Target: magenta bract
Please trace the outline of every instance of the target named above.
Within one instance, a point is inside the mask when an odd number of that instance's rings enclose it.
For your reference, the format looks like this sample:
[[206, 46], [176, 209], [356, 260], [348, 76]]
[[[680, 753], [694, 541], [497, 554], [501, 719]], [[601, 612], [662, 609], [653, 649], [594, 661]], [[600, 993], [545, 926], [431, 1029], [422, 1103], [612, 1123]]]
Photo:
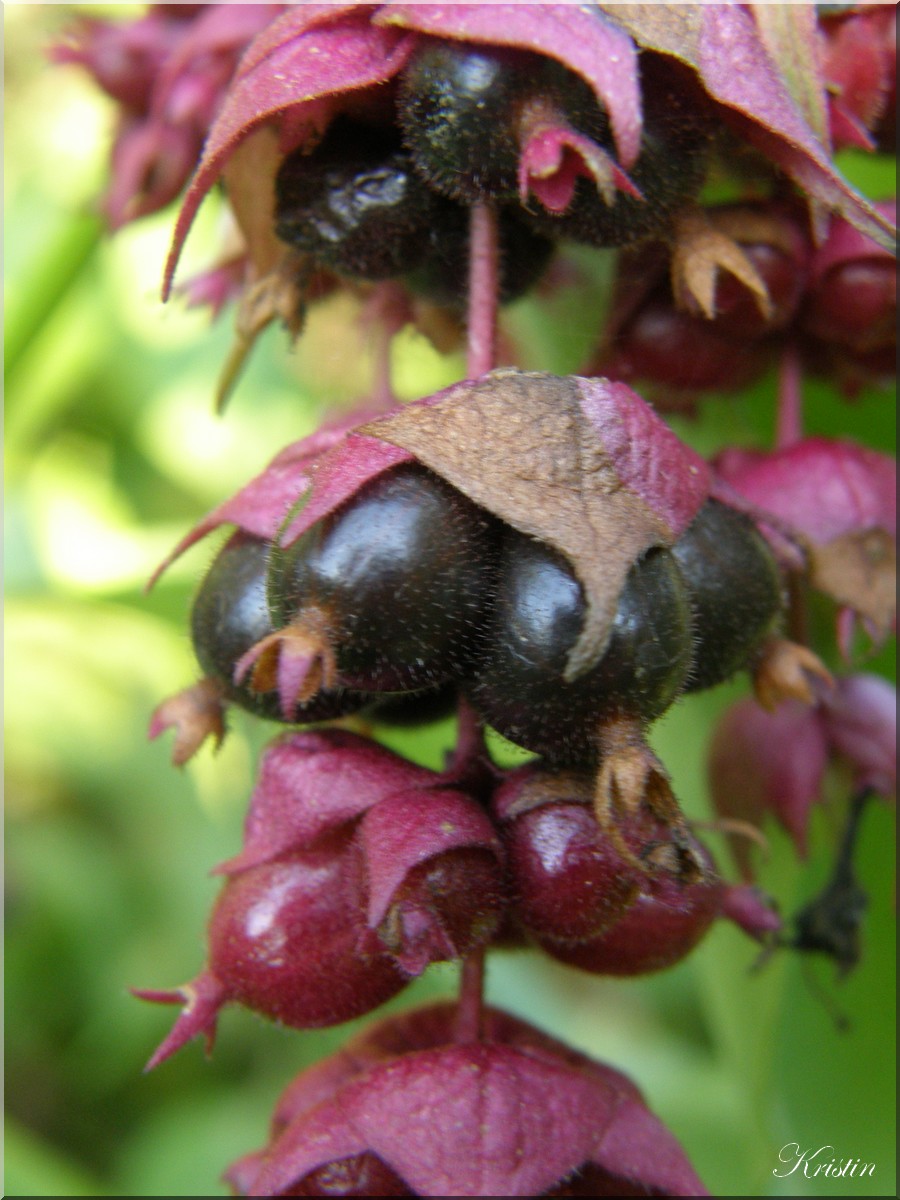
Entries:
[[[712, 98], [719, 103], [722, 116], [745, 138], [786, 174], [811, 198], [819, 201], [886, 246], [892, 245], [896, 230], [837, 173], [825, 145], [808, 122], [785, 80], [790, 63], [784, 67], [772, 57], [749, 6], [730, 4], [637, 5], [631, 9], [610, 7], [610, 15], [626, 27], [640, 46], [670, 54], [694, 68]], [[822, 81], [811, 71], [804, 83], [821, 89]]]
[[327, 1164], [372, 1153], [415, 1194], [426, 1196], [539, 1196], [584, 1168], [595, 1168], [607, 1194], [698, 1195], [708, 1194], [675, 1139], [646, 1107], [638, 1089], [618, 1071], [590, 1060], [514, 1018], [492, 1009], [486, 1013], [483, 1041], [454, 1044], [454, 1007], [439, 1006], [385, 1021], [348, 1045], [339, 1055], [302, 1076], [291, 1085], [279, 1105], [269, 1147], [236, 1163], [230, 1178], [248, 1195], [275, 1195], [299, 1188], [304, 1179]]
[[851, 766], [856, 786], [890, 797], [896, 794], [897, 725], [897, 698], [895, 686], [881, 677], [870, 674], [856, 674], [838, 679], [835, 690], [822, 697], [822, 717], [832, 749]]
[[365, 483], [396, 463], [409, 461], [412, 456], [395, 448], [352, 433], [355, 428], [378, 415], [378, 411], [361, 408], [321, 426], [317, 431], [280, 451], [264, 470], [233, 496], [215, 508], [186, 535], [153, 574], [148, 587], [152, 585], [174, 560], [209, 533], [224, 524], [231, 524], [244, 532], [267, 541], [274, 541], [315, 481], [314, 493], [295, 522], [288, 524], [287, 535], [291, 541], [313, 523], [351, 497]]
[[896, 461], [888, 456], [850, 442], [811, 437], [783, 449], [773, 452], [730, 450], [720, 455], [714, 464], [719, 475], [763, 513], [769, 513], [791, 530], [817, 543], [826, 543], [844, 534], [878, 528], [896, 537]]
[[440, 786], [440, 776], [409, 762], [368, 739], [344, 730], [330, 729], [289, 733], [273, 741], [263, 755], [245, 824], [243, 849], [239, 854], [216, 868], [218, 873], [231, 874], [262, 864], [289, 852], [307, 848], [356, 819], [384, 799], [413, 790]]
[[[771, 713], [764, 710], [754, 700], [744, 699], [728, 709], [717, 726], [710, 750], [709, 775], [712, 798], [718, 813], [759, 824], [765, 813], [772, 813], [793, 838], [799, 854], [805, 856], [810, 808], [821, 798], [823, 780], [829, 757], [828, 739], [818, 709], [791, 701], [784, 703]], [[736, 842], [735, 853], [744, 869], [749, 874], [746, 845]]]

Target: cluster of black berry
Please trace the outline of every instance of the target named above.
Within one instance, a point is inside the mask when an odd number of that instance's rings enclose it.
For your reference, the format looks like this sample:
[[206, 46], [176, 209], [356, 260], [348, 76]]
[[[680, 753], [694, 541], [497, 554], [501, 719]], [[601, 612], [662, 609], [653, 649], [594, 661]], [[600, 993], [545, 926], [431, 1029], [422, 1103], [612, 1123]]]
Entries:
[[[371, 707], [388, 718], [401, 696], [409, 696], [409, 709], [429, 718], [435, 710], [416, 707], [451, 686], [469, 697], [487, 722], [514, 743], [565, 765], [593, 763], [598, 758], [598, 732], [604, 720], [625, 713], [647, 723], [659, 717], [680, 693], [716, 686], [741, 668], [771, 628], [781, 609], [781, 582], [770, 551], [749, 517], [711, 498], [671, 549], [654, 548], [631, 567], [602, 656], [573, 681], [566, 665], [582, 630], [585, 602], [582, 586], [561, 554], [497, 520], [418, 463], [389, 470], [287, 548], [237, 532], [217, 555], [196, 597], [192, 614], [193, 642], [200, 666], [223, 685], [229, 700], [254, 713], [290, 723], [317, 722]], [[279, 657], [301, 645], [303, 669], [293, 695], [262, 655], [250, 670], [246, 655], [274, 648]]]
[[[279, 237], [314, 264], [348, 278], [373, 281], [400, 277], [411, 291], [448, 307], [466, 304], [470, 205], [487, 200], [498, 208], [499, 299], [505, 303], [525, 293], [541, 277], [559, 238], [596, 246], [618, 246], [664, 233], [681, 207], [697, 193], [704, 177], [711, 130], [703, 105], [671, 63], [650, 55], [642, 65], [646, 97], [640, 154], [626, 191], [614, 194], [622, 179], [611, 171], [606, 155], [613, 143], [609, 118], [587, 83], [554, 59], [523, 50], [426, 40], [399, 76], [395, 112], [389, 104], [383, 121], [371, 106], [359, 116], [345, 115], [333, 123], [315, 149], [304, 148], [286, 157], [276, 179], [276, 230]], [[575, 195], [564, 197], [559, 211], [531, 198], [522, 162], [522, 147], [548, 127], [565, 130], [577, 148], [596, 160], [568, 185]]]
[[[857, 197], [830, 164], [824, 102], [835, 143], [880, 129], [890, 76], [886, 14], [832, 13], [818, 54], [793, 56], [785, 28], [809, 42], [811, 14], [766, 25], [754, 5], [651, 5], [404, 5], [281, 5], [239, 61], [219, 63], [229, 82], [184, 201], [166, 270], [165, 293], [197, 205], [216, 180], [224, 182], [244, 245], [204, 286], [220, 299], [244, 275], [226, 389], [256, 334], [276, 317], [295, 335], [318, 288], [350, 287], [383, 333], [367, 415], [360, 412], [292, 446], [184, 540], [181, 549], [222, 523], [237, 527], [211, 564], [191, 610], [192, 642], [205, 678], [158, 708], [150, 731], [177, 726], [175, 761], [184, 762], [209, 733], [221, 739], [228, 704], [288, 726], [264, 751], [239, 853], [216, 870], [227, 878], [210, 920], [208, 965], [190, 984], [143, 997], [184, 1006], [154, 1065], [198, 1033], [212, 1039], [220, 1007], [232, 1000], [298, 1029], [331, 1025], [372, 1011], [436, 961], [462, 962], [459, 1003], [389, 1022], [290, 1085], [276, 1111], [269, 1146], [236, 1162], [227, 1177], [241, 1194], [575, 1195], [700, 1194], [704, 1189], [625, 1081], [482, 1005], [484, 950], [528, 943], [586, 972], [633, 976], [677, 963], [722, 915], [761, 940], [781, 923], [753, 886], [727, 886], [681, 810], [646, 731], [677, 700], [750, 668], [762, 704], [794, 697], [813, 707], [832, 678], [815, 653], [776, 636], [784, 608], [791, 630], [804, 628], [803, 588], [818, 587], [879, 636], [888, 629], [886, 464], [861, 483], [855, 450], [804, 445], [792, 353], [834, 345], [846, 369], [880, 371], [894, 342], [895, 280], [883, 256], [890, 215]], [[578, 376], [498, 369], [497, 307], [535, 287], [562, 241], [623, 251], [604, 342]], [[780, 352], [779, 450], [800, 451], [802, 483], [825, 458], [849, 469], [826, 503], [797, 487], [791, 462], [705, 462], [627, 384], [638, 377], [677, 392], [738, 386]], [[400, 406], [390, 385], [388, 343], [403, 322], [467, 335], [466, 379], [443, 392]], [[440, 771], [414, 765], [369, 736], [381, 722], [417, 726], [456, 711], [457, 739]], [[202, 46], [212, 57], [242, 6], [219, 5], [164, 76], [171, 82]], [[714, 208], [697, 197], [717, 166], [738, 202]], [[486, 727], [533, 757], [515, 769], [498, 766]], [[819, 226], [814, 237], [787, 180], [804, 192]], [[858, 45], [879, 68], [865, 87]], [[728, 808], [721, 829], [748, 824]]]

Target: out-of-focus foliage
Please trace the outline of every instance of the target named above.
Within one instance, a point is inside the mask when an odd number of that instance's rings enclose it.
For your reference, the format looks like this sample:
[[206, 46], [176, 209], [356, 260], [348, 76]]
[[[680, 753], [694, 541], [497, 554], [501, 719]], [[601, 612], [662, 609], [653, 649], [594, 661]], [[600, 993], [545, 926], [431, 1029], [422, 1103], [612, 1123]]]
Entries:
[[[226, 1163], [262, 1142], [273, 1100], [289, 1077], [345, 1040], [346, 1029], [291, 1034], [238, 1011], [227, 1014], [211, 1061], [196, 1044], [147, 1078], [140, 1068], [169, 1024], [170, 1014], [130, 998], [128, 986], [174, 986], [195, 974], [203, 958], [203, 925], [217, 888], [207, 870], [235, 851], [258, 750], [274, 729], [237, 714], [224, 748], [175, 771], [165, 742], [147, 743], [146, 719], [157, 702], [195, 676], [185, 622], [192, 592], [213, 548], [194, 549], [146, 596], [143, 581], [189, 525], [261, 467], [284, 444], [315, 428], [329, 402], [351, 403], [366, 387], [369, 353], [347, 300], [322, 305], [294, 353], [276, 332], [264, 338], [225, 418], [212, 412], [213, 384], [229, 343], [228, 317], [212, 328], [205, 317], [156, 299], [172, 214], [146, 220], [108, 240], [92, 210], [102, 185], [111, 113], [79, 72], [48, 67], [43, 49], [74, 16], [101, 6], [10, 6], [6, 8], [6, 526], [7, 1088], [6, 1194], [42, 1195], [209, 1195]], [[878, 803], [866, 813], [858, 873], [871, 894], [862, 964], [840, 985], [830, 965], [781, 954], [755, 974], [753, 946], [724, 924], [685, 964], [656, 978], [606, 982], [521, 954], [493, 956], [488, 998], [628, 1072], [686, 1146], [713, 1194], [881, 1195], [894, 1193], [894, 877], [891, 812]], [[704, 740], [717, 712], [744, 690], [741, 682], [683, 702], [661, 723], [654, 738], [691, 816], [706, 815]], [[737, 401], [708, 401], [697, 423], [679, 422], [679, 432], [705, 453], [728, 440], [762, 445], [772, 434], [772, 379]], [[826, 806], [814, 822], [810, 862], [800, 867], [776, 830], [762, 880], [790, 913], [823, 884], [838, 833], [838, 814]], [[589, 306], [562, 300], [548, 323], [528, 301], [512, 315], [542, 369], [572, 370], [595, 330]], [[851, 435], [878, 449], [893, 450], [894, 408], [888, 396], [868, 392], [850, 407], [819, 383], [807, 391], [809, 432]], [[774, 1178], [782, 1146], [793, 1143], [876, 1164], [872, 1178]], [[460, 361], [442, 362], [420, 339], [404, 336], [395, 351], [399, 390], [421, 395], [460, 376]], [[893, 188], [893, 160], [858, 158], [846, 167], [870, 196]], [[455, 971], [436, 967], [392, 1006], [398, 1009], [454, 990]], [[214, 245], [219, 216], [210, 201], [188, 248], [198, 264]], [[448, 722], [414, 744], [436, 766], [453, 733]], [[813, 987], [829, 994], [851, 1024], [840, 1034]], [[872, 665], [890, 675], [890, 649]], [[406, 734], [391, 743], [412, 753]]]

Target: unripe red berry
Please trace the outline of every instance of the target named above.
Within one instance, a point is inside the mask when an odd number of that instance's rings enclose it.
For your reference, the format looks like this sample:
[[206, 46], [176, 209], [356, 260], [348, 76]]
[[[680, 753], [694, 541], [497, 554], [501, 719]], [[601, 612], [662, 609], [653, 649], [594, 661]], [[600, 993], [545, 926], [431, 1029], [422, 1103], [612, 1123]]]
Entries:
[[338, 1023], [372, 1010], [403, 987], [407, 980], [387, 954], [379, 952], [365, 925], [364, 871], [357, 846], [346, 844], [290, 856], [238, 874], [227, 882], [215, 906], [209, 925], [209, 969], [225, 986], [231, 998], [259, 1012], [297, 1028], [311, 1028]]
[[625, 863], [600, 829], [592, 807], [594, 777], [570, 771], [553, 772], [536, 765], [511, 773], [494, 795], [492, 806], [499, 823], [513, 892], [514, 917], [533, 935], [575, 942], [592, 939], [616, 921], [637, 892], [641, 876], [630, 864]]
[[700, 942], [721, 910], [722, 885], [710, 869], [709, 877], [688, 882], [669, 872], [657, 872], [645, 880], [644, 888], [611, 926], [596, 937], [575, 943], [559, 939], [539, 938], [539, 944], [553, 957], [591, 973], [621, 976], [630, 976], [658, 971], [678, 963]]

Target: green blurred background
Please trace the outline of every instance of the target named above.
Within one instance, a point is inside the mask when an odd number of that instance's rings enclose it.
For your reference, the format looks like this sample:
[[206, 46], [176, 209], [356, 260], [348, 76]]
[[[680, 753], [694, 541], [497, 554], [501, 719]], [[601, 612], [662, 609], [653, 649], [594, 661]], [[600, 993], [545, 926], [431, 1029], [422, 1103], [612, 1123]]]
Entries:
[[[193, 589], [215, 547], [195, 547], [148, 596], [142, 586], [153, 568], [194, 521], [261, 468], [282, 445], [314, 429], [330, 403], [349, 404], [363, 394], [371, 361], [347, 300], [323, 305], [293, 353], [279, 330], [264, 336], [224, 418], [212, 414], [212, 387], [230, 342], [229, 323], [157, 301], [172, 212], [149, 218], [109, 240], [96, 215], [114, 113], [77, 70], [49, 68], [44, 49], [78, 12], [139, 12], [129, 6], [5, 5], [6, 373], [6, 1195], [225, 1195], [218, 1176], [231, 1159], [262, 1143], [276, 1095], [299, 1068], [338, 1047], [349, 1031], [287, 1032], [238, 1009], [225, 1012], [212, 1059], [195, 1042], [149, 1077], [140, 1070], [175, 1014], [130, 998], [129, 986], [167, 987], [190, 979], [202, 964], [204, 921], [218, 888], [208, 869], [237, 850], [257, 754], [276, 729], [237, 713], [220, 754], [204, 751], [183, 771], [170, 766], [167, 738], [149, 744], [145, 729], [152, 707], [195, 677], [185, 622]], [[858, 869], [871, 895], [862, 965], [840, 984], [830, 963], [781, 954], [753, 973], [754, 945], [723, 923], [688, 961], [660, 976], [629, 982], [595, 979], [526, 953], [494, 956], [488, 982], [489, 998], [631, 1074], [686, 1146], [714, 1195], [892, 1195], [895, 1191], [895, 985], [893, 812], [879, 803], [866, 813]], [[543, 310], [526, 301], [509, 318], [530, 347], [531, 367], [574, 370], [595, 326], [609, 264], [598, 254], [594, 285]], [[747, 686], [741, 681], [676, 706], [653, 737], [690, 815], [707, 814], [703, 746], [714, 715]], [[810, 861], [801, 868], [775, 827], [761, 881], [791, 913], [825, 881], [840, 825], [841, 788], [815, 816]], [[747, 397], [706, 403], [698, 423], [679, 422], [679, 432], [705, 452], [727, 440], [765, 445], [772, 428], [771, 379]], [[808, 428], [894, 449], [894, 401], [873, 392], [849, 407], [819, 385], [809, 387]], [[779, 1150], [791, 1142], [877, 1165], [871, 1179], [775, 1179]], [[401, 338], [395, 359], [399, 391], [411, 398], [453, 381], [463, 370], [412, 335]], [[182, 279], [212, 256], [222, 215], [210, 200], [189, 243]], [[455, 970], [437, 966], [392, 1003], [394, 1010], [454, 992]], [[893, 190], [893, 160], [849, 159], [846, 169], [874, 197]], [[453, 731], [446, 723], [415, 739], [393, 734], [389, 743], [435, 766]], [[851, 1023], [842, 1034], [814, 990], [825, 990]], [[874, 664], [892, 675], [892, 646]]]

